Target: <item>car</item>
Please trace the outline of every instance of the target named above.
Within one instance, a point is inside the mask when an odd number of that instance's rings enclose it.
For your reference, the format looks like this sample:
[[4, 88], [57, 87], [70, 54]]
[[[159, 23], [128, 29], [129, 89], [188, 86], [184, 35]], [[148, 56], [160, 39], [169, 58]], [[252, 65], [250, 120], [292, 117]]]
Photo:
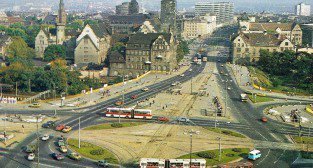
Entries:
[[189, 69], [189, 72], [193, 71], [191, 70], [193, 69]]
[[36, 146], [34, 145], [29, 145], [25, 147], [24, 150], [26, 153], [31, 153], [35, 152], [35, 150]]
[[97, 165], [101, 167], [109, 167], [109, 163], [105, 160], [101, 160], [97, 162]]
[[68, 149], [67, 150], [66, 146], [62, 145], [64, 146], [60, 146], [59, 150], [63, 153], [67, 153]]
[[64, 156], [62, 154], [58, 153], [53, 153], [52, 156], [54, 159], [59, 160], [63, 160], [64, 158]]
[[29, 155], [28, 153], [27, 160], [32, 161], [34, 160], [35, 156], [35, 154], [34, 153], [30, 153]]
[[117, 106], [119, 106], [123, 105], [123, 101], [119, 101], [115, 102], [116, 107]]
[[138, 95], [133, 95], [132, 94], [131, 99], [137, 99], [138, 97]]
[[62, 131], [63, 133], [67, 133], [71, 131], [72, 129], [72, 127], [70, 126], [65, 126], [63, 130]]
[[63, 124], [61, 124], [56, 127], [56, 131], [62, 131], [65, 127], [65, 125]]
[[177, 84], [177, 82], [175, 82], [170, 85], [172, 86], [176, 86]]
[[177, 121], [180, 122], [190, 122], [190, 120], [188, 118], [184, 117], [181, 117], [177, 118]]
[[161, 116], [163, 117], [158, 117], [158, 121], [167, 122], [170, 120], [166, 117]]
[[31, 108], [40, 108], [42, 106], [38, 103], [34, 103], [28, 106]]
[[145, 92], [149, 91], [149, 88], [146, 87], [141, 90]]
[[57, 144], [58, 144], [59, 147], [64, 146], [65, 146], [65, 144], [64, 140], [59, 140]]
[[223, 70], [222, 72], [221, 70], [220, 74], [224, 74]]
[[44, 135], [41, 139], [43, 140], [41, 141], [45, 141], [49, 140], [49, 135]]
[[221, 67], [224, 67], [224, 65], [221, 65]]
[[41, 127], [46, 128], [50, 128], [54, 126], [54, 123], [53, 125], [48, 123], [45, 123], [41, 125], [43, 126]]
[[73, 152], [68, 155], [68, 156], [70, 159], [77, 160], [81, 160], [81, 156], [77, 153]]
[[221, 62], [220, 58], [218, 61], [219, 62]]
[[262, 117], [261, 120], [263, 122], [267, 122], [268, 120], [266, 117]]
[[230, 86], [229, 88], [228, 86], [227, 90], [231, 90]]

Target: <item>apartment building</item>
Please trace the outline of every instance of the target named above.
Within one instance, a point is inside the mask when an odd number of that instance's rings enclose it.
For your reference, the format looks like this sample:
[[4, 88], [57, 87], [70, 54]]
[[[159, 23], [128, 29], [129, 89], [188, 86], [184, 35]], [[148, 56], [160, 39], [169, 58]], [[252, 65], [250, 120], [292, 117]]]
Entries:
[[230, 2], [197, 2], [195, 6], [195, 11], [196, 15], [203, 16], [207, 14], [212, 14], [216, 16], [217, 16], [217, 23], [220, 24], [230, 22], [233, 20], [234, 14], [234, 3]]

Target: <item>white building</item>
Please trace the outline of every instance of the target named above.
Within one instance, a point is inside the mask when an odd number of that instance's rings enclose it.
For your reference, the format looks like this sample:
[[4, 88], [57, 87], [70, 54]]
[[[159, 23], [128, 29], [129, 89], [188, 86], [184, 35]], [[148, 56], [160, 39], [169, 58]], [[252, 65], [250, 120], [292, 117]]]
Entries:
[[217, 26], [216, 21], [216, 16], [207, 15], [205, 16], [199, 16], [195, 18], [189, 19], [184, 20], [183, 25], [183, 31], [182, 35], [185, 39], [189, 39], [196, 38], [200, 36], [206, 36], [212, 34], [214, 30], [215, 30]]
[[217, 16], [217, 24], [230, 22], [233, 20], [234, 14], [234, 3], [230, 2], [197, 2], [195, 6], [195, 11], [196, 15], [201, 16], [203, 16], [207, 14], [212, 14], [216, 16]]
[[299, 3], [301, 4], [296, 5], [295, 10], [295, 14], [299, 16], [310, 16], [311, 12], [310, 14], [311, 10], [311, 6], [307, 4], [303, 3]]

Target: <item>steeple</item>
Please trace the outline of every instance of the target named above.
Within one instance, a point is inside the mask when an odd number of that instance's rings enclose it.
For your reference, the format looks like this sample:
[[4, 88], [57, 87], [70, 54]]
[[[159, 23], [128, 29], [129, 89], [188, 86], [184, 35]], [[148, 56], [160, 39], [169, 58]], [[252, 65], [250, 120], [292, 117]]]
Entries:
[[57, 30], [56, 37], [57, 35], [56, 40], [56, 44], [63, 44], [63, 43], [65, 39], [65, 32], [66, 20], [66, 16], [64, 4], [63, 0], [60, 0], [59, 7], [58, 15], [57, 20], [56, 26]]
[[59, 6], [58, 17], [58, 21], [57, 22], [61, 24], [66, 24], [66, 16], [64, 4], [63, 0], [60, 0]]

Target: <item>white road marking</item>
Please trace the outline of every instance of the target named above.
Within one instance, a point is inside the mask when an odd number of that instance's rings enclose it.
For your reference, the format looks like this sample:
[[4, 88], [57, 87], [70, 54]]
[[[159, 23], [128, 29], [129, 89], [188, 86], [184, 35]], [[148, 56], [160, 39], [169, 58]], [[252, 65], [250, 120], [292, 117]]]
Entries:
[[268, 141], [268, 139], [260, 133], [257, 131], [256, 130], [257, 133], [267, 141]]
[[257, 165], [261, 164], [268, 156], [271, 150], [272, 149], [269, 149], [267, 154], [266, 155]]
[[283, 155], [285, 152], [285, 150], [284, 150], [281, 155], [280, 155], [276, 161], [274, 161], [274, 164], [276, 164]]

